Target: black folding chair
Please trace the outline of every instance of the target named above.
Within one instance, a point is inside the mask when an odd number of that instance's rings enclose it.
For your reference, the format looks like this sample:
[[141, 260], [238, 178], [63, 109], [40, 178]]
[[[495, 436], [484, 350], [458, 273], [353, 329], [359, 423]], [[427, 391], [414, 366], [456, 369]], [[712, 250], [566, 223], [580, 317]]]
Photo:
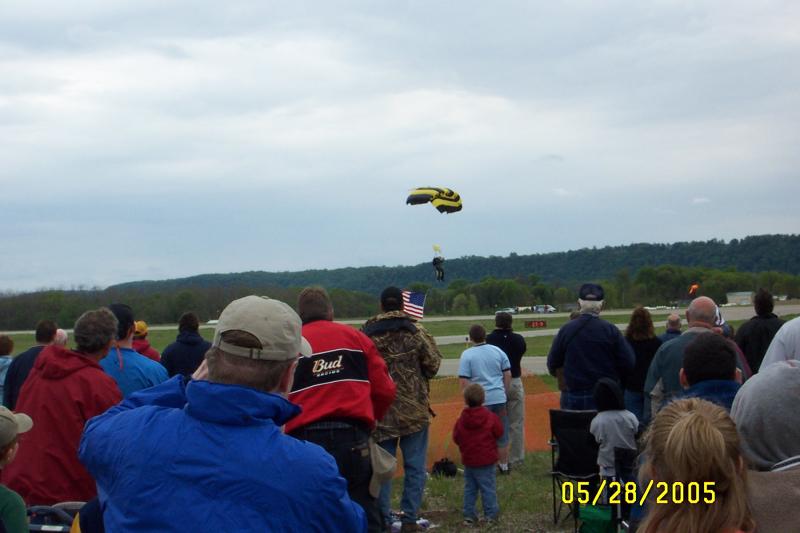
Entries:
[[[626, 448], [615, 447], [614, 450], [616, 475], [615, 480], [623, 485], [629, 482], [633, 482], [637, 483], [638, 461], [639, 454], [638, 450]], [[615, 506], [615, 515], [618, 527], [625, 531], [631, 531], [630, 513], [631, 505], [626, 503], [624, 499], [620, 495], [620, 503]]]
[[[552, 437], [550, 442], [551, 448], [553, 507], [554, 523], [558, 525], [563, 505], [562, 496], [562, 485], [565, 481], [574, 482], [583, 481], [596, 482], [599, 477], [597, 461], [599, 447], [589, 430], [591, 422], [597, 413], [596, 411], [579, 411], [550, 409], [550, 422]], [[578, 504], [576, 499], [570, 507], [570, 512], [564, 517], [573, 516], [575, 532], [578, 525]]]
[[29, 531], [34, 532], [44, 531], [69, 533], [70, 529], [74, 517], [65, 510], [52, 506], [29, 506], [27, 510], [29, 521]]

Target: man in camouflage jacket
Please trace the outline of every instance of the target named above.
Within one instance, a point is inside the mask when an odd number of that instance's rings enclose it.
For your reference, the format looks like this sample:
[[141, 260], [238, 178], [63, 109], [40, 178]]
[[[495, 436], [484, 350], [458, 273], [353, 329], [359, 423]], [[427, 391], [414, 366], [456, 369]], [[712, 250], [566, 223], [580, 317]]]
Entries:
[[[379, 422], [373, 436], [384, 449], [396, 456], [398, 442], [402, 451], [404, 464], [404, 487], [401, 505], [403, 513], [401, 532], [417, 531], [417, 513], [421, 503], [426, 477], [426, 461], [428, 438], [428, 428], [432, 412], [429, 400], [429, 381], [438, 371], [441, 360], [441, 355], [432, 336], [402, 311], [402, 291], [395, 287], [388, 287], [381, 295], [382, 313], [368, 320], [362, 330], [370, 337], [385, 360], [397, 388], [396, 398], [388, 412]], [[388, 523], [390, 519], [391, 480], [382, 487], [379, 502], [384, 520]]]

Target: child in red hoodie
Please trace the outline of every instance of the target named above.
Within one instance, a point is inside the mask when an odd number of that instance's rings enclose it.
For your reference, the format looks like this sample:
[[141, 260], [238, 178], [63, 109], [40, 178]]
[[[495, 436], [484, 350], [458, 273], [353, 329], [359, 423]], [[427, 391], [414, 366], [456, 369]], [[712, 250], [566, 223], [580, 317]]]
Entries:
[[495, 465], [498, 460], [497, 439], [503, 435], [503, 426], [498, 416], [482, 406], [486, 396], [484, 390], [478, 383], [472, 383], [463, 390], [466, 406], [456, 424], [453, 433], [453, 440], [459, 447], [465, 471], [464, 504], [463, 513], [465, 526], [474, 525], [478, 519], [475, 507], [478, 493], [480, 492], [485, 518], [490, 522], [496, 521], [500, 511], [496, 491]]

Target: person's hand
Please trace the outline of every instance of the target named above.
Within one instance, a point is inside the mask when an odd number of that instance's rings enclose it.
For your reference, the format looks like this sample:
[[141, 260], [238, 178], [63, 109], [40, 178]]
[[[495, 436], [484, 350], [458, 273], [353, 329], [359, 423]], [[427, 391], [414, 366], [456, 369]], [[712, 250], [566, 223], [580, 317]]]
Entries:
[[197, 369], [192, 375], [192, 380], [208, 380], [208, 369], [207, 364], [205, 358]]

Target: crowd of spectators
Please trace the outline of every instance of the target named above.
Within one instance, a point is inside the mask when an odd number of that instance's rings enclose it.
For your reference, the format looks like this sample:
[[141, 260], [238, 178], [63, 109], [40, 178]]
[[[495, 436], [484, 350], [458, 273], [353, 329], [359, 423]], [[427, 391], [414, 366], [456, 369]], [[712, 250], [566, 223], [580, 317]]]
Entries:
[[[336, 322], [329, 294], [318, 286], [302, 290], [295, 309], [280, 301], [252, 295], [230, 303], [221, 314], [211, 343], [200, 336], [198, 317], [189, 311], [180, 317], [177, 339], [160, 354], [148, 343], [149, 328], [128, 305], [117, 303], [82, 314], [73, 327], [72, 339], [51, 320], [37, 323], [34, 346], [13, 357], [14, 340], [0, 334], [0, 368], [4, 408], [0, 406], [0, 520], [6, 531], [23, 531], [25, 505], [49, 505], [66, 501], [90, 502], [81, 514], [111, 531], [386, 531], [398, 518], [401, 532], [416, 531], [424, 492], [431, 411], [429, 382], [439, 370], [441, 354], [429, 332], [403, 311], [403, 291], [390, 286], [380, 295], [381, 312], [358, 329]], [[598, 475], [616, 477], [614, 449], [623, 448], [642, 451], [641, 479], [685, 483], [712, 481], [718, 486], [715, 503], [693, 507], [676, 502], [660, 506], [648, 505], [640, 527], [643, 532], [706, 531], [717, 533], [790, 530], [800, 522], [800, 424], [795, 407], [800, 400], [800, 318], [785, 323], [774, 315], [771, 295], [762, 289], [754, 299], [756, 315], [733, 335], [712, 299], [698, 295], [686, 309], [687, 330], [682, 332], [680, 316], [670, 315], [665, 333], [657, 337], [651, 314], [641, 306], [633, 311], [624, 333], [601, 317], [605, 293], [600, 285], [584, 284], [578, 294], [579, 314], [559, 329], [546, 360], [550, 372], [561, 377], [561, 409], [598, 411], [588, 429], [598, 443]], [[511, 314], [497, 313], [491, 334], [478, 324], [469, 329], [470, 346], [461, 355], [457, 372], [466, 405], [452, 432], [464, 464], [464, 527], [478, 523], [477, 500], [482, 500], [483, 519], [493, 524], [501, 517], [495, 475], [509, 473], [525, 460], [522, 358], [527, 348], [524, 337], [513, 331]], [[395, 456], [402, 450], [404, 478], [399, 517], [390, 510], [391, 477], [377, 477], [377, 460]]]
[[[552, 374], [563, 374], [568, 391], [562, 391], [562, 408], [598, 410], [589, 428], [599, 444], [598, 475], [614, 477], [614, 447], [642, 452], [639, 471], [641, 488], [652, 482], [687, 487], [693, 483], [714, 485], [715, 500], [699, 505], [668, 498], [658, 504], [647, 499], [643, 513], [633, 520], [644, 533], [683, 531], [714, 533], [792, 531], [798, 529], [800, 493], [800, 421], [796, 407], [800, 398], [800, 334], [800, 318], [785, 323], [773, 313], [772, 295], [760, 289], [754, 297], [755, 316], [743, 324], [736, 335], [713, 300], [702, 295], [693, 299], [686, 310], [687, 331], [681, 331], [680, 316], [670, 315], [666, 332], [657, 338], [649, 311], [640, 307], [633, 311], [624, 338], [634, 355], [633, 365], [625, 365], [624, 352], [610, 331], [599, 328], [598, 304], [586, 305], [586, 295], [602, 295], [602, 291], [585, 285], [578, 296], [582, 315], [560, 329], [547, 359]], [[594, 397], [590, 402], [585, 395], [593, 386]], [[624, 405], [619, 389], [624, 387]]]

